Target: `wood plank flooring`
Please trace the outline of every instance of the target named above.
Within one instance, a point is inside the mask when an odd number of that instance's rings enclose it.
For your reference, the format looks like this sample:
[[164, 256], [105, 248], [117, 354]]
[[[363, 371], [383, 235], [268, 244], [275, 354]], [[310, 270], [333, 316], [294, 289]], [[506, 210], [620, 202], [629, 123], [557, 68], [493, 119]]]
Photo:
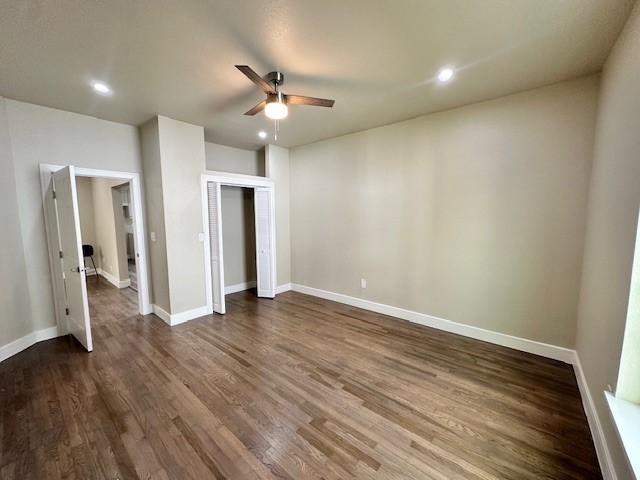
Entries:
[[227, 296], [228, 315], [207, 317], [171, 328], [154, 316], [136, 316], [136, 293], [128, 289], [118, 290], [102, 282], [89, 281], [95, 351], [88, 355], [69, 337], [42, 342], [0, 364], [0, 478], [6, 480], [75, 478], [80, 479], [435, 479], [601, 479], [593, 445], [571, 367], [558, 362], [434, 330], [351, 307], [291, 292], [279, 295], [276, 300], [257, 299], [250, 291]]

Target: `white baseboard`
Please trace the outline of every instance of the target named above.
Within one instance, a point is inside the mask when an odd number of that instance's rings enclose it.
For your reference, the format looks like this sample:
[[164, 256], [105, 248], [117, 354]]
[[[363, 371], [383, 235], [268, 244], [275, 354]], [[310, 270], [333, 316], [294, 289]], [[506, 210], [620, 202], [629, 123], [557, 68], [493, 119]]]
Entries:
[[225, 295], [247, 290], [256, 287], [257, 283], [256, 281], [248, 281], [250, 282], [245, 282], [233, 285], [227, 286], [225, 288]]
[[574, 358], [573, 366], [581, 396], [583, 405], [594, 443], [601, 470], [604, 480], [617, 480], [617, 476], [613, 464], [613, 462], [596, 408], [588, 386], [587, 381], [578, 355], [576, 351]]
[[459, 323], [418, 312], [408, 310], [354, 297], [293, 283], [291, 289], [298, 292], [330, 300], [402, 319], [419, 324], [456, 334], [550, 358], [572, 364], [575, 357], [575, 350], [497, 332]]
[[130, 279], [120, 280], [108, 272], [100, 268], [97, 269], [98, 274], [108, 281], [110, 283], [117, 288], [126, 288], [130, 286]]
[[207, 315], [212, 314], [212, 310], [205, 306], [200, 307], [175, 314], [171, 314], [171, 325], [173, 326], [197, 318]]
[[[228, 286], [225, 287], [225, 295], [247, 290], [253, 288], [257, 286], [257, 281], [249, 281], [251, 282], [246, 282]], [[276, 286], [276, 294], [283, 293], [292, 289], [292, 283]]]
[[286, 292], [292, 290], [292, 285], [291, 283], [287, 283], [287, 284], [280, 285], [276, 287], [276, 294], [278, 294]]
[[166, 323], [170, 326], [174, 326], [202, 316], [208, 315], [213, 313], [211, 308], [204, 306], [174, 314], [171, 314], [157, 305], [153, 304], [152, 308], [154, 313]]
[[41, 341], [47, 340], [58, 337], [59, 335], [57, 326], [46, 328], [32, 332], [5, 345], [0, 348], [0, 362], [24, 350]]
[[160, 307], [160, 306], [153, 304], [152, 306], [152, 310], [154, 314], [163, 320], [163, 321], [169, 325], [171, 325], [171, 315], [165, 310]]

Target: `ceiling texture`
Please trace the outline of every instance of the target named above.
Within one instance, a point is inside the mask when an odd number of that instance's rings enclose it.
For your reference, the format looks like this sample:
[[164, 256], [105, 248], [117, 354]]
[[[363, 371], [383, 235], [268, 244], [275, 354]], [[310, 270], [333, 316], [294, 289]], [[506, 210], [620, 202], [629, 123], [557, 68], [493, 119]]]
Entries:
[[[242, 114], [265, 96], [233, 65], [248, 64], [262, 75], [277, 69], [285, 74], [285, 93], [336, 99], [334, 109], [299, 106], [290, 107], [289, 117], [281, 122], [277, 144], [288, 147], [308, 143], [520, 91], [599, 71], [633, 5], [630, 0], [191, 0], [30, 1], [0, 0], [0, 96], [136, 125], [158, 114], [204, 126], [207, 141], [253, 150], [273, 141], [273, 123], [262, 113], [250, 118]], [[442, 66], [452, 66], [456, 72], [454, 80], [443, 86], [434, 79]], [[97, 96], [90, 87], [91, 81], [104, 81], [114, 90], [111, 97]], [[269, 133], [267, 140], [258, 139], [257, 132], [263, 129]]]

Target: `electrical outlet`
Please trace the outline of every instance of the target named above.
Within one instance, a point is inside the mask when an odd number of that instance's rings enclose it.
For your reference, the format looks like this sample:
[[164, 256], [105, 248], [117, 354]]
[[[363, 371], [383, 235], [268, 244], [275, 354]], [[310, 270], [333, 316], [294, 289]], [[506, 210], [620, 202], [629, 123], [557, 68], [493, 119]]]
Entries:
[[150, 238], [152, 242], [156, 242], [156, 232], [150, 232]]
[[367, 283], [366, 279], [362, 278], [361, 277], [360, 285], [362, 289], [366, 289], [367, 287]]

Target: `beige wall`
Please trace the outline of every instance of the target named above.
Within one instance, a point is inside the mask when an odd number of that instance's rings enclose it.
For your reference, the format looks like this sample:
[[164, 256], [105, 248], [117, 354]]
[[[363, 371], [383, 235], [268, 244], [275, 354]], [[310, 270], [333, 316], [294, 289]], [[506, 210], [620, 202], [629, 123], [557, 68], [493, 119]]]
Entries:
[[598, 118], [595, 138], [594, 161], [590, 190], [588, 223], [586, 238], [577, 337], [577, 351], [611, 451], [619, 479], [630, 479], [631, 475], [619, 444], [603, 395], [607, 385], [616, 386], [628, 302], [640, 197], [640, 6], [637, 5], [605, 65], [599, 102]]
[[119, 280], [122, 281], [129, 280], [129, 273], [127, 255], [127, 229], [128, 227], [122, 204], [123, 202], [122, 191], [127, 190], [127, 198], [130, 198], [129, 191], [129, 183], [124, 183], [124, 185], [121, 180], [114, 183], [117, 185], [111, 188], [113, 204], [114, 219], [116, 240], [117, 256]]
[[124, 243], [124, 234], [122, 226], [123, 218], [121, 207], [117, 208], [120, 202], [120, 193], [112, 188], [123, 184], [123, 180], [115, 180], [104, 178], [92, 178], [93, 205], [96, 236], [96, 245], [95, 243], [97, 266], [117, 280], [128, 280], [128, 271], [126, 263], [126, 249]]
[[170, 313], [169, 283], [167, 265], [165, 225], [162, 179], [158, 122], [159, 118], [155, 117], [140, 127], [140, 138], [143, 164], [144, 168], [145, 202], [147, 214], [149, 264], [151, 275], [152, 293], [151, 302]]
[[200, 236], [202, 232], [202, 208], [200, 184], [200, 176], [205, 170], [204, 128], [161, 116], [157, 116], [140, 128], [147, 194], [147, 209], [150, 213], [148, 225], [150, 234], [154, 232], [156, 240], [151, 242], [152, 276], [154, 280], [154, 303], [172, 315], [206, 307], [204, 252], [204, 244]]
[[255, 223], [253, 190], [248, 188], [221, 186], [221, 202], [223, 233], [224, 283], [227, 286], [256, 281]]
[[0, 317], [0, 347], [5, 345], [33, 331], [32, 314], [26, 263], [19, 213], [14, 167], [4, 99], [0, 96], [0, 173], [0, 223], [4, 232], [0, 237], [0, 303], [2, 310]]
[[205, 169], [204, 128], [202, 127], [160, 116], [158, 119], [164, 207], [167, 254], [167, 265], [169, 277], [169, 292], [171, 304], [171, 313], [178, 313], [206, 306], [204, 254], [204, 243], [198, 239], [202, 229], [202, 197], [200, 187], [200, 177]]
[[[403, 308], [499, 332], [566, 347], [574, 346], [577, 302], [599, 78], [593, 76], [291, 149], [291, 233], [293, 282]], [[360, 289], [360, 278], [367, 279], [367, 289]]]
[[288, 149], [273, 145], [267, 145], [265, 149], [265, 168], [267, 177], [274, 181], [275, 195], [276, 237], [277, 285], [282, 286], [291, 283], [291, 260], [290, 205], [290, 161]]
[[[82, 244], [88, 244], [94, 246], [94, 260], [98, 268], [97, 244], [96, 239], [95, 217], [93, 205], [93, 196], [92, 179], [88, 177], [76, 177], [76, 185]], [[85, 259], [85, 267], [93, 269], [90, 259]]]
[[265, 155], [264, 150], [256, 151], [247, 150], [206, 142], [205, 141], [206, 169], [209, 170], [236, 173], [258, 176], [265, 176]]
[[[22, 249], [12, 250], [15, 257], [21, 257], [28, 268], [24, 268], [27, 283], [19, 286], [21, 295], [28, 295], [31, 311], [31, 331], [55, 326], [55, 318], [40, 184], [39, 163], [45, 163], [140, 173], [142, 169], [137, 128], [132, 126], [17, 101], [6, 99], [5, 104], [14, 171], [19, 226], [22, 239]], [[15, 276], [18, 283], [20, 276]]]

